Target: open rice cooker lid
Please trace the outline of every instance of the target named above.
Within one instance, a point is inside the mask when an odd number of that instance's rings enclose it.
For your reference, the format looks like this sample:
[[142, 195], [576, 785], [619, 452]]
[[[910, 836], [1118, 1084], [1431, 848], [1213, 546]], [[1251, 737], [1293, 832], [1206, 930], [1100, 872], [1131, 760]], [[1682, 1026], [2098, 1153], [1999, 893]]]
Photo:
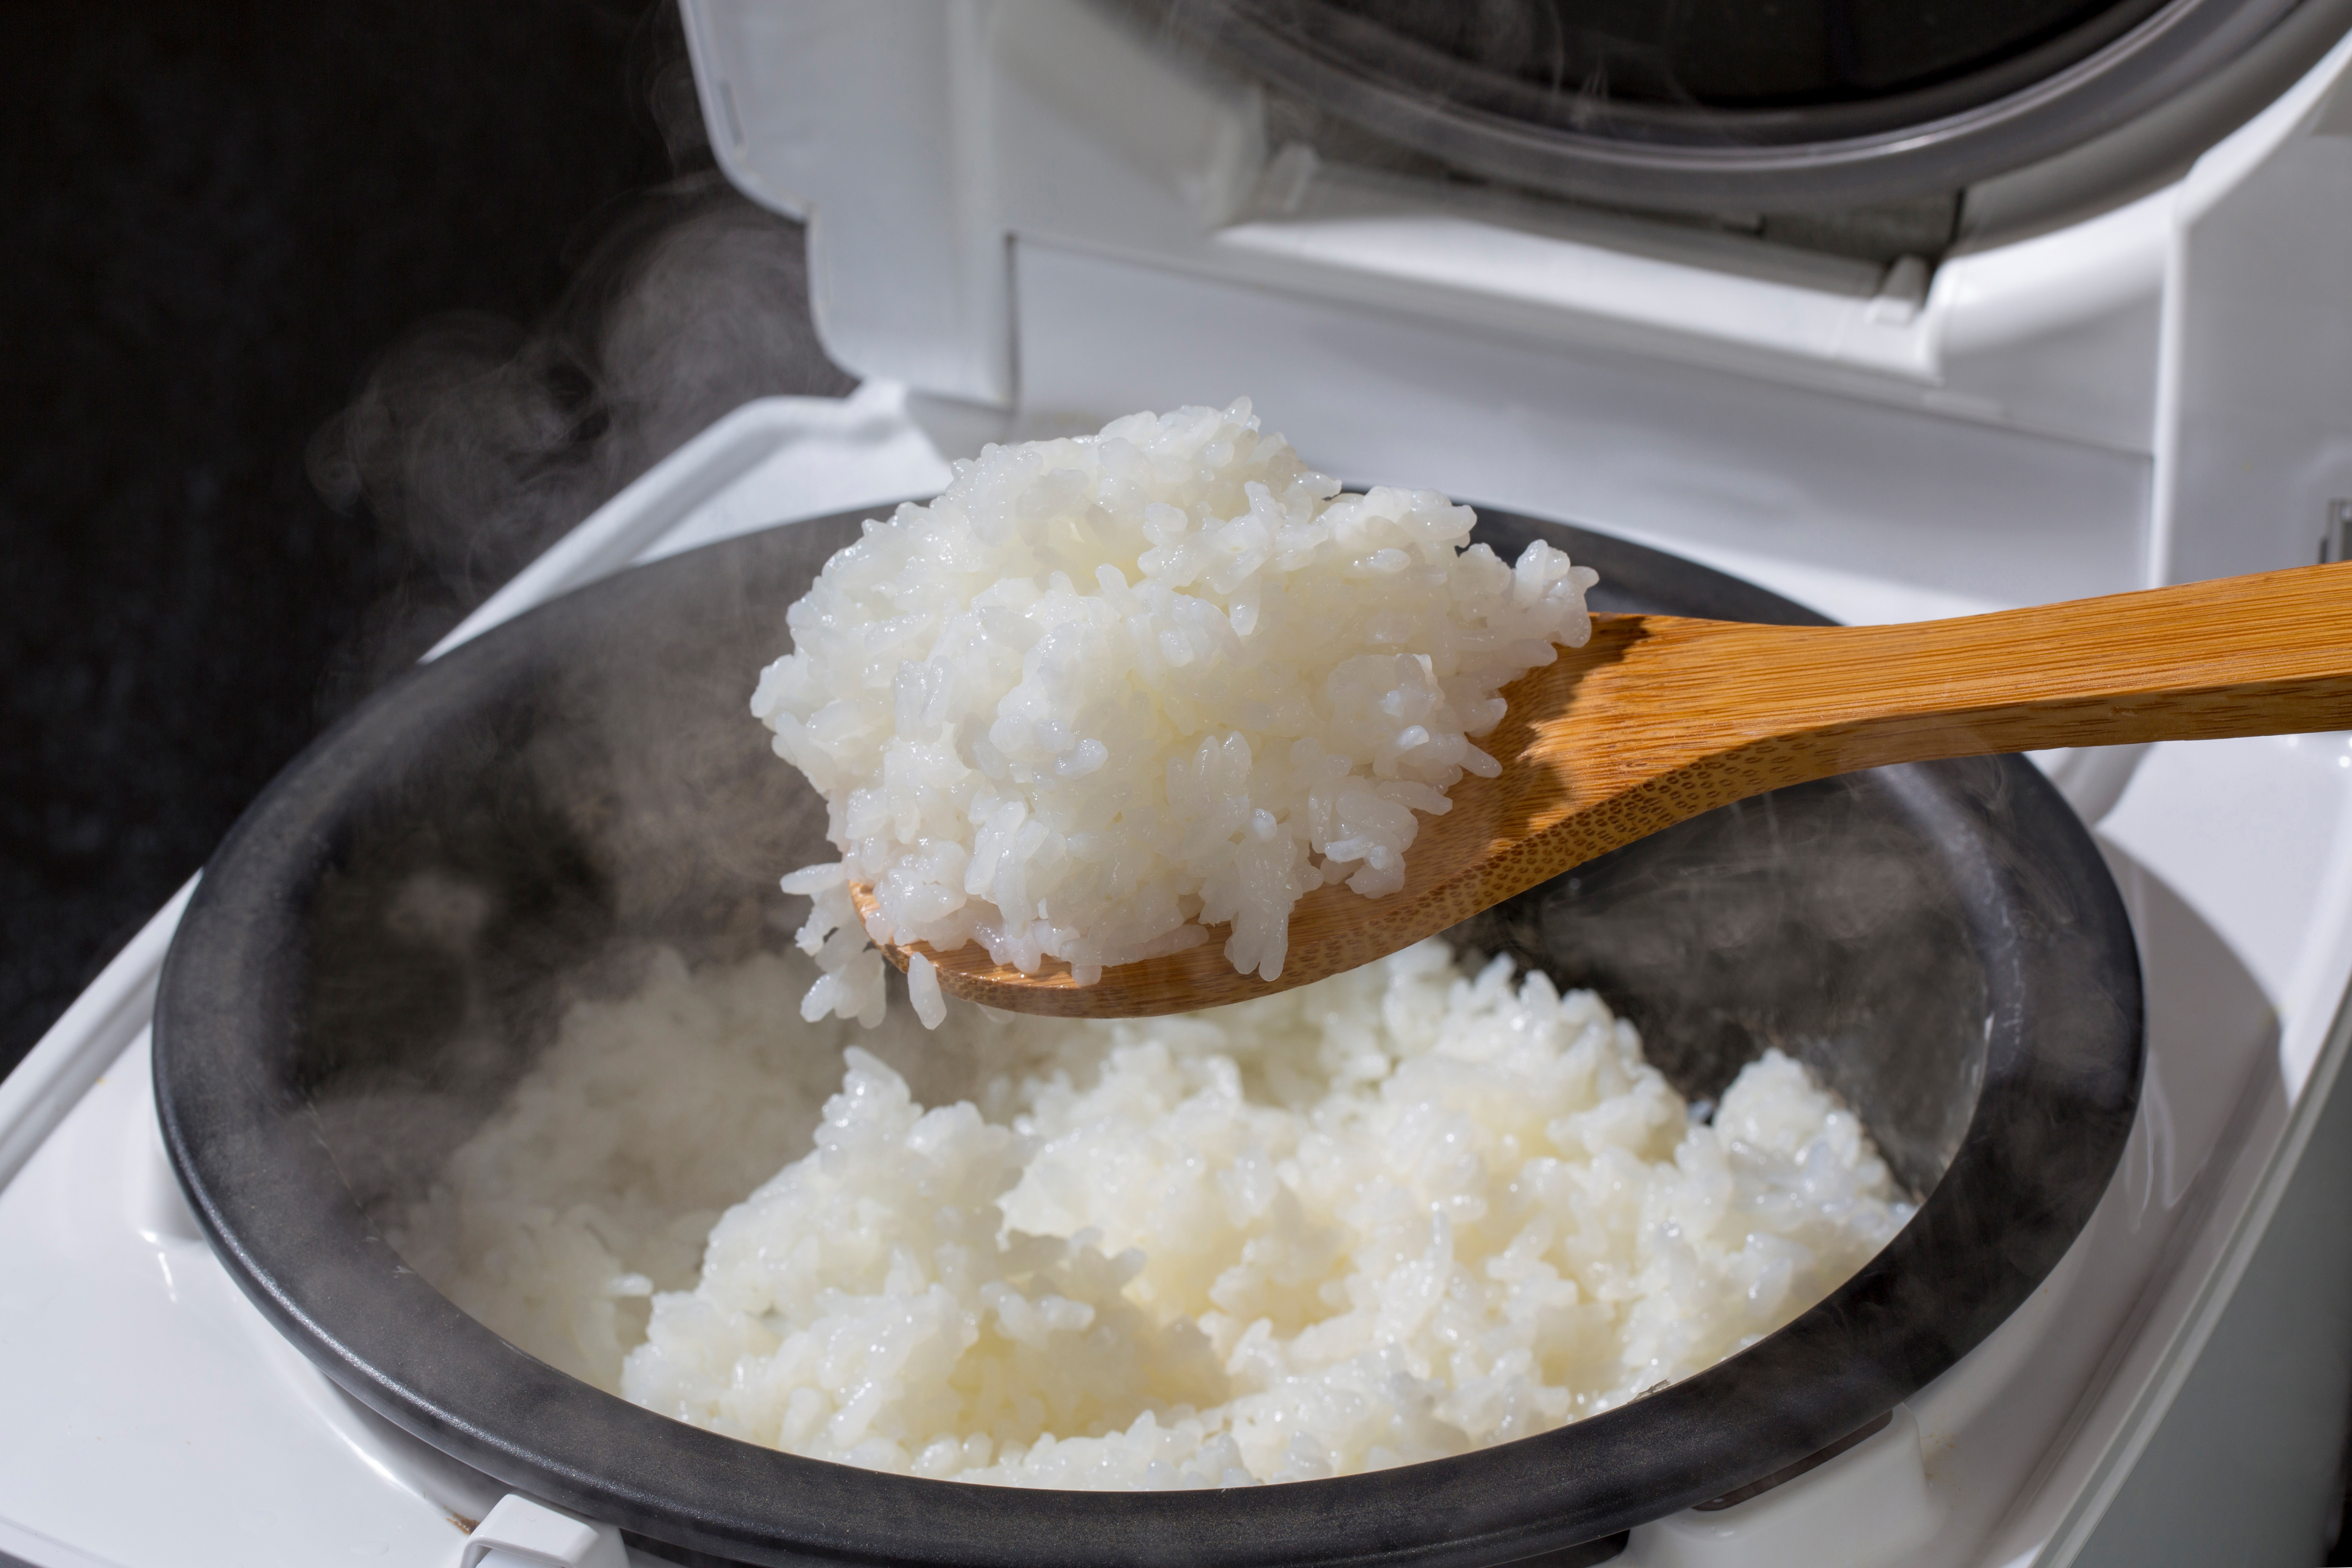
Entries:
[[1984, 0], [1959, 6], [1874, 0], [1141, 0], [1175, 34], [1202, 41], [1269, 89], [1276, 109], [1328, 118], [1410, 160], [1572, 198], [1657, 212], [1767, 214], [1937, 201], [1949, 209], [1961, 189], [2099, 144], [2095, 185], [2110, 193], [2144, 187], [2182, 165], [2300, 72], [2342, 31], [2344, 6], [2324, 0]]

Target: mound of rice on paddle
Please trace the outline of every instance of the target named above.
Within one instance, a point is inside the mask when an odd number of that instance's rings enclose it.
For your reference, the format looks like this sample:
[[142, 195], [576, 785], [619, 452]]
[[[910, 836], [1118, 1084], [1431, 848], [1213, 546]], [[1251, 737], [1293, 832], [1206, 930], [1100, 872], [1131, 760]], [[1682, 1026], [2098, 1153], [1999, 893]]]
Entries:
[[[885, 1001], [879, 940], [951, 951], [971, 941], [1026, 973], [1059, 958], [1087, 984], [1105, 967], [1190, 947], [1228, 924], [1225, 953], [1239, 972], [1280, 975], [1293, 905], [1316, 886], [1341, 882], [1368, 898], [1397, 890], [1419, 813], [1438, 814], [1465, 772], [1492, 777], [1499, 764], [1474, 743], [1503, 718], [1502, 686], [1591, 635], [1583, 597], [1596, 574], [1539, 541], [1511, 564], [1467, 540], [1475, 514], [1433, 491], [1377, 489], [1358, 496], [1303, 464], [1280, 436], [1264, 435], [1247, 401], [1115, 420], [1095, 437], [985, 448], [929, 506], [907, 505], [835, 556], [787, 616], [794, 650], [763, 671], [751, 709], [826, 799], [840, 863], [796, 871], [783, 885], [815, 900], [799, 941], [824, 971], [802, 1010], [878, 1021]], [[926, 1024], [940, 1016], [937, 975], [919, 955], [908, 981]], [[872, 886], [878, 910], [861, 924], [848, 884]]]

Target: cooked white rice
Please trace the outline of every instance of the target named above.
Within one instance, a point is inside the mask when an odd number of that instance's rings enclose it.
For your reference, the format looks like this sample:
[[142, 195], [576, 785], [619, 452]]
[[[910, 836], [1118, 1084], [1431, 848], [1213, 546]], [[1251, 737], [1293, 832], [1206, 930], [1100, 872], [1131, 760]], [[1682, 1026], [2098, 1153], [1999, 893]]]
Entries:
[[[1002, 1484], [1103, 1488], [1211, 1486], [1343, 1474], [1459, 1452], [1551, 1428], [1696, 1372], [1788, 1321], [1851, 1275], [1910, 1215], [1861, 1125], [1795, 1061], [1774, 1051], [1745, 1069], [1705, 1123], [1643, 1059], [1634, 1030], [1596, 999], [1491, 963], [1472, 981], [1432, 942], [1353, 973], [1219, 1012], [1136, 1022], [992, 1021], [958, 1004], [948, 1033], [919, 1044], [901, 1025], [840, 1058], [844, 1026], [777, 1021], [807, 966], [772, 959], [693, 975], [668, 957], [633, 999], [574, 1009], [552, 1048], [394, 1237], [405, 1258], [473, 1314], [540, 1357], [678, 1419], [810, 1456], [888, 1470]], [[818, 1076], [838, 1083], [808, 1150]], [[924, 1110], [901, 1070], [950, 1103]]]
[[854, 1030], [838, 1024], [778, 1026], [810, 980], [806, 963], [764, 954], [739, 966], [692, 974], [675, 952], [656, 952], [643, 984], [626, 999], [572, 1006], [551, 1046], [486, 1126], [454, 1153], [430, 1194], [387, 1230], [402, 1257], [470, 1315], [557, 1368], [617, 1393], [623, 1354], [643, 1338], [647, 1301], [656, 1289], [684, 1289], [696, 1280], [709, 1232], [722, 1212], [808, 1146], [824, 1099], [839, 1082], [839, 1049]]
[[[988, 448], [929, 506], [908, 505], [837, 554], [787, 616], [795, 649], [763, 672], [751, 708], [826, 799], [841, 863], [796, 872], [784, 885], [816, 900], [801, 941], [824, 973], [805, 1001], [807, 1016], [880, 1016], [882, 963], [866, 941], [922, 942], [944, 952], [978, 940], [994, 959], [1030, 972], [1058, 956], [1086, 982], [1106, 966], [1191, 946], [1230, 921], [1225, 953], [1239, 971], [1279, 976], [1292, 907], [1307, 889], [1338, 881], [1368, 897], [1398, 889], [1419, 813], [1443, 813], [1451, 785], [1498, 765], [1474, 743], [1502, 719], [1501, 686], [1590, 636], [1583, 595], [1596, 575], [1539, 541], [1509, 565], [1483, 544], [1463, 549], [1475, 515], [1435, 492], [1381, 489], [1351, 496], [1261, 429], [1248, 401], [1116, 420], [1094, 437]], [[844, 882], [872, 885], [879, 913], [861, 930]], [[927, 1023], [940, 1016], [929, 964], [919, 964], [917, 1001]]]

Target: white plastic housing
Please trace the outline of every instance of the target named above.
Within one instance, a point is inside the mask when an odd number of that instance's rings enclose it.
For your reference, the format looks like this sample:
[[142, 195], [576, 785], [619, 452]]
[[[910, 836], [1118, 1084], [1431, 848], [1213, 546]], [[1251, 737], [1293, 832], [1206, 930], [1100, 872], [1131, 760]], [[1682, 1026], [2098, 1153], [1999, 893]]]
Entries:
[[617, 1526], [588, 1522], [515, 1492], [506, 1494], [476, 1526], [458, 1552], [457, 1568], [628, 1568], [626, 1551]]

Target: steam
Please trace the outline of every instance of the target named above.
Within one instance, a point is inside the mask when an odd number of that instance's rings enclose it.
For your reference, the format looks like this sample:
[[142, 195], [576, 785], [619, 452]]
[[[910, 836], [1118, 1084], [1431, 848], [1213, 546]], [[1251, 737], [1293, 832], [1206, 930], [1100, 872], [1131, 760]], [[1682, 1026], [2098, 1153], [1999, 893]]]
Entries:
[[[714, 587], [726, 613], [688, 618], [688, 640], [722, 623], [753, 648], [721, 667], [647, 634], [625, 668], [587, 670], [547, 698], [543, 731], [526, 738], [459, 725], [409, 791], [360, 833], [352, 863], [320, 900], [319, 941], [344, 960], [316, 997], [321, 1053], [313, 1109], [354, 1193], [370, 1205], [415, 1189], [499, 1099], [550, 1032], [568, 995], [627, 985], [646, 952], [639, 935], [715, 929], [707, 944], [730, 954], [760, 940], [766, 906], [777, 903], [768, 837], [801, 826], [792, 811], [755, 824], [716, 821], [688, 783], [776, 769], [743, 703], [765, 651], [741, 627], [781, 609], [735, 583]], [[733, 407], [768, 395], [844, 396], [856, 383], [825, 357], [810, 321], [802, 228], [735, 194], [712, 166], [674, 11], [666, 11], [642, 38], [632, 98], [667, 148], [676, 177], [611, 211], [552, 307], [530, 324], [468, 310], [423, 320], [383, 351], [350, 405], [316, 434], [308, 455], [311, 482], [328, 502], [411, 563], [404, 579], [352, 629], [317, 697], [322, 718], [338, 714], [418, 657], [491, 592], [646, 469]], [[682, 659], [706, 678], [688, 698], [659, 680]], [[441, 772], [470, 782], [471, 797], [454, 807], [429, 780]]]
[[[333, 508], [371, 523], [415, 562], [405, 581], [370, 611], [320, 695], [322, 710], [335, 713], [415, 658], [489, 593], [645, 469], [731, 408], [765, 395], [844, 395], [856, 383], [825, 358], [809, 320], [801, 226], [751, 204], [707, 171], [635, 198], [593, 245], [552, 310], [530, 328], [481, 312], [456, 312], [422, 321], [386, 351], [351, 405], [316, 435], [309, 456], [312, 483]], [[656, 79], [655, 118], [673, 124], [678, 79], [673, 71]]]

